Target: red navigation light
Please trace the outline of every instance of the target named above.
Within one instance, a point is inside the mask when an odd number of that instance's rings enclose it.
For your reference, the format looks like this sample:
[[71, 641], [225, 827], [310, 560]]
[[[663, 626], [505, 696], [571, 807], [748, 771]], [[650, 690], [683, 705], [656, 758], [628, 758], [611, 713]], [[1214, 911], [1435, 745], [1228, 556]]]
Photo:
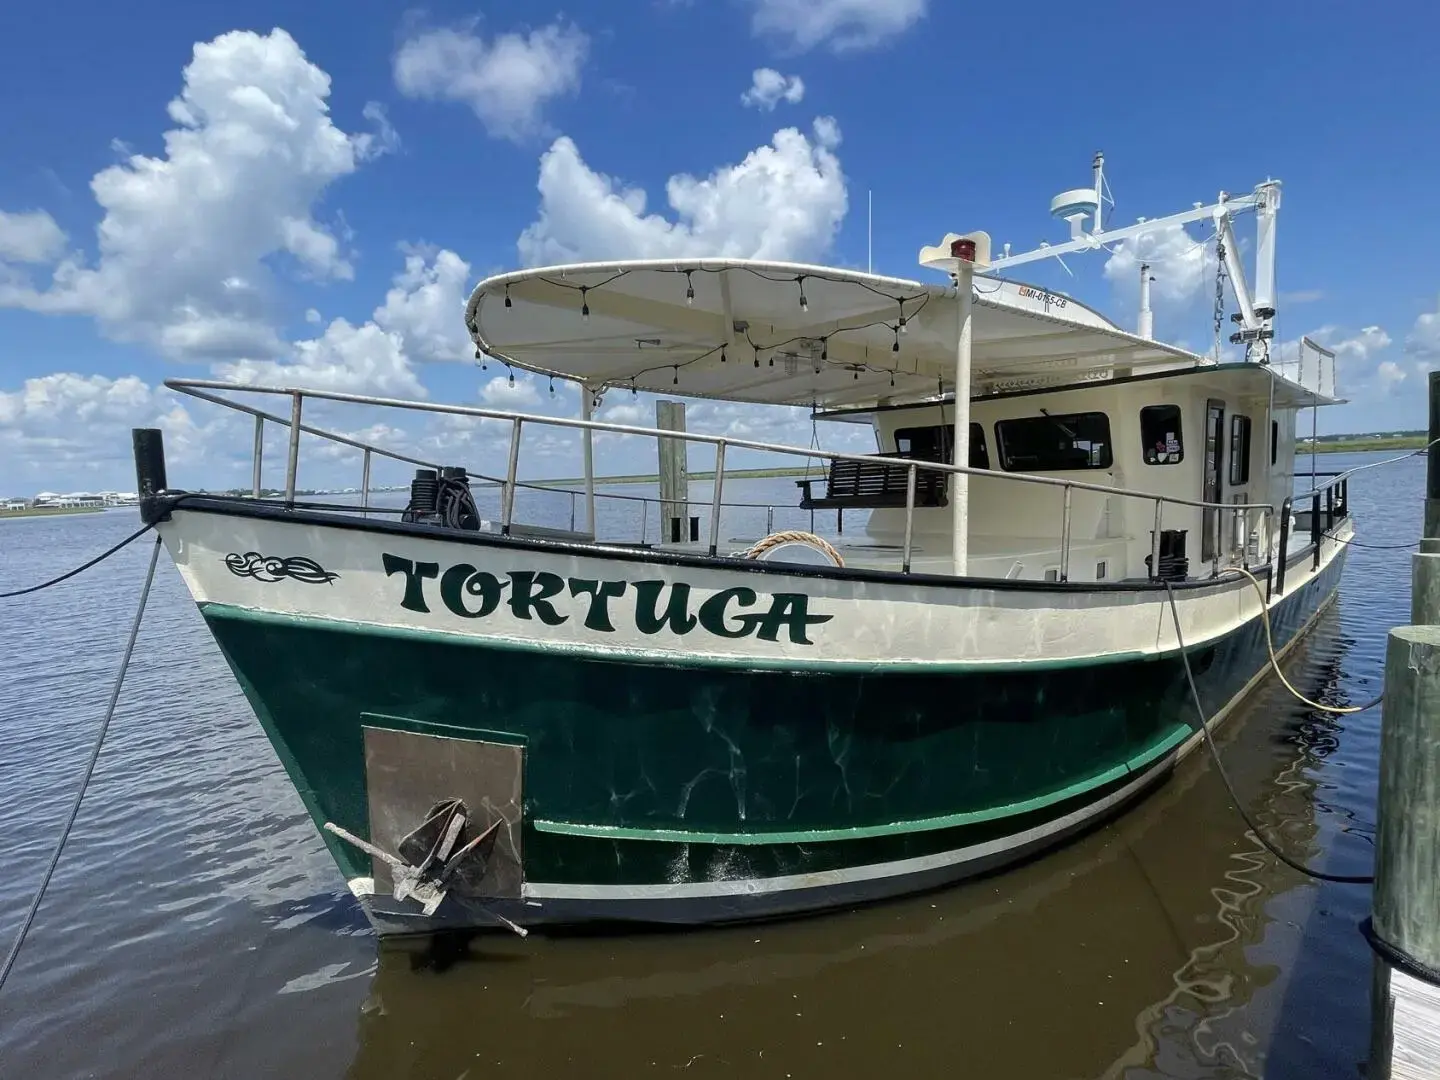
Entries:
[[968, 238], [961, 238], [952, 242], [950, 249], [951, 256], [968, 262], [974, 262], [976, 257], [976, 241]]

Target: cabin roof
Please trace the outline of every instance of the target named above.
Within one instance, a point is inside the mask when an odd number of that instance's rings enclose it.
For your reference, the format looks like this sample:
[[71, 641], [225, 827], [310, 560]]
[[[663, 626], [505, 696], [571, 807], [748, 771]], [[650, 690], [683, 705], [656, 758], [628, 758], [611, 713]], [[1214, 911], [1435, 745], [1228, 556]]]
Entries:
[[[525, 270], [492, 277], [478, 284], [467, 303], [466, 325], [479, 351], [521, 369], [583, 382], [593, 390], [611, 386], [735, 401], [837, 408], [923, 401], [954, 390], [957, 310], [956, 287], [802, 264], [732, 259], [694, 259], [580, 264]], [[1204, 362], [1194, 353], [1128, 333], [1076, 300], [1021, 283], [977, 276], [972, 321], [972, 395], [1033, 385], [1081, 383], [1143, 371], [1189, 369]]]
[[[1273, 382], [1275, 408], [1306, 408], [1342, 403], [1341, 399], [1320, 394], [1295, 382], [1270, 365], [1247, 363], [1202, 364], [1181, 370], [1166, 370], [1116, 377], [1102, 381], [1018, 389], [976, 396], [971, 399], [973, 403], [1043, 394], [1084, 390], [1096, 392], [1129, 384], [1189, 381], [1207, 382], [1214, 387], [1229, 389], [1238, 397], [1268, 400]], [[954, 397], [948, 394], [927, 401], [829, 409], [819, 408], [813, 412], [814, 419], [868, 423], [877, 413], [910, 408], [953, 405]], [[1157, 386], [1157, 393], [1163, 395], [1164, 390]]]

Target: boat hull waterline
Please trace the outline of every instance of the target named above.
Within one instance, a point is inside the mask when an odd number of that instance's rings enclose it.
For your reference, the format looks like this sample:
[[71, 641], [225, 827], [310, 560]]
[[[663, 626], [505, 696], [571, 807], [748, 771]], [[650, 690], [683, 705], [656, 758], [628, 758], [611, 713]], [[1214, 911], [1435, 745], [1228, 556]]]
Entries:
[[[497, 915], [523, 926], [610, 920], [692, 924], [765, 918], [860, 903], [945, 884], [1020, 860], [1092, 826], [1153, 786], [1200, 739], [1165, 591], [1143, 584], [1105, 589], [854, 574], [538, 542], [406, 528], [352, 517], [212, 507], [176, 509], [158, 526], [202, 613], [344, 876], [380, 934], [498, 926]], [[1178, 584], [1175, 595], [1203, 704], [1216, 723], [1267, 673], [1268, 657], [1258, 599], [1248, 582]], [[394, 898], [392, 868], [324, 826], [329, 824], [389, 852], [437, 806], [454, 798], [494, 836], [479, 887], [451, 890], [429, 916], [415, 897]], [[1293, 556], [1270, 614], [1277, 649], [1292, 645], [1336, 592], [1345, 545], [1327, 541], [1319, 559]]]

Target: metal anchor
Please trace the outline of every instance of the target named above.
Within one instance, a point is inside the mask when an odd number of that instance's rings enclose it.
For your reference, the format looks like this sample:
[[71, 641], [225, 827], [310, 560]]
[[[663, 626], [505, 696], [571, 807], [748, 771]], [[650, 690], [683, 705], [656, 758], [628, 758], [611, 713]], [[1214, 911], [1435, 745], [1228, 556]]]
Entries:
[[[433, 805], [423, 822], [400, 840], [397, 846], [400, 855], [394, 855], [356, 836], [333, 822], [325, 822], [324, 828], [361, 850], [386, 863], [392, 869], [393, 895], [397, 900], [413, 899], [421, 904], [423, 914], [428, 917], [435, 913], [451, 889], [463, 896], [477, 897], [503, 818], [498, 818], [480, 833], [455, 850], [469, 822], [468, 809], [461, 799], [449, 799]], [[493, 917], [519, 935], [528, 937], [528, 931], [492, 910]]]

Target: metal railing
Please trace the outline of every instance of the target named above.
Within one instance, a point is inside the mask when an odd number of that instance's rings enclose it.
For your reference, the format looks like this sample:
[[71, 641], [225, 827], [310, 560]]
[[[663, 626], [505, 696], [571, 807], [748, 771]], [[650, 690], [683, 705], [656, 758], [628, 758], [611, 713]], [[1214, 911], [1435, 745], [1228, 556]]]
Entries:
[[[710, 555], [718, 554], [720, 513], [725, 506], [767, 507], [773, 522], [774, 503], [724, 503], [726, 449], [735, 448], [828, 462], [849, 461], [896, 466], [907, 470], [902, 573], [910, 573], [913, 553], [915, 500], [919, 470], [984, 477], [1017, 484], [1061, 489], [1060, 581], [1068, 581], [1074, 492], [1082, 491], [1154, 503], [1154, 522], [1150, 575], [1157, 574], [1165, 505], [1215, 511], [1222, 522], [1227, 513], [1238, 523], [1243, 515], [1243, 534], [1248, 537], [1253, 514], [1268, 523], [1276, 508], [1268, 503], [1218, 503], [1130, 490], [1090, 482], [876, 454], [864, 454], [785, 445], [740, 438], [659, 429], [595, 420], [584, 420], [329, 391], [242, 385], [210, 380], [167, 379], [167, 388], [254, 416], [256, 421], [252, 489], [259, 498], [264, 424], [273, 422], [289, 429], [285, 485], [285, 504], [294, 506], [301, 433], [309, 434], [363, 451], [361, 510], [368, 510], [371, 455], [434, 470], [439, 464], [353, 439], [303, 422], [303, 403], [306, 398], [356, 405], [391, 408], [506, 422], [511, 426], [506, 474], [503, 479], [466, 471], [467, 475], [501, 485], [501, 533], [510, 534], [513, 524], [518, 489], [563, 490], [518, 479], [521, 442], [526, 425], [655, 438], [675, 438], [716, 448], [707, 545]], [[288, 397], [291, 405], [289, 419], [209, 391], [226, 391]], [[1274, 529], [1267, 530], [1266, 563], [1273, 557]], [[607, 495], [594, 495], [646, 502], [661, 501], [641, 496]], [[1249, 560], [1242, 542], [1240, 558]]]

